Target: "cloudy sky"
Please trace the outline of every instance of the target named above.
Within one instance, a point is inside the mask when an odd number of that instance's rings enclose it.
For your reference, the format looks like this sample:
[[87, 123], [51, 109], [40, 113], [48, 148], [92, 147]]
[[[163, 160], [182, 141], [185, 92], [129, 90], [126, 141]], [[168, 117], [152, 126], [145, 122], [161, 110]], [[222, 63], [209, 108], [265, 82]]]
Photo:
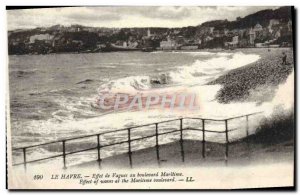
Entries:
[[52, 8], [34, 9], [12, 10], [7, 10], [7, 20], [8, 30], [41, 27], [46, 27], [58, 24], [68, 26], [72, 24], [79, 24], [87, 26], [100, 27], [180, 27], [192, 25], [198, 25], [206, 21], [220, 19], [236, 20], [236, 17], [243, 17], [249, 14], [265, 9], [274, 9], [277, 7], [71, 7], [69, 8]]

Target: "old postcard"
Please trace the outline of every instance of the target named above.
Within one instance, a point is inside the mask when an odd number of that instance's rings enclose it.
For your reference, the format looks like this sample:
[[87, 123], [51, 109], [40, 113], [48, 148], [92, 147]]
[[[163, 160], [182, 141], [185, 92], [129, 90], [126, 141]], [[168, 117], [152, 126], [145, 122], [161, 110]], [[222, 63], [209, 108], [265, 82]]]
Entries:
[[109, 6], [73, 7], [21, 8], [7, 7], [8, 60], [7, 123], [7, 149], [8, 189], [129, 189], [133, 190], [140, 189], [150, 190], [159, 189], [199, 189], [242, 189], [283, 187], [294, 188], [294, 152], [295, 148], [294, 127], [294, 92], [295, 74], [293, 34], [294, 20], [294, 8], [289, 6], [259, 7], [221, 7]]

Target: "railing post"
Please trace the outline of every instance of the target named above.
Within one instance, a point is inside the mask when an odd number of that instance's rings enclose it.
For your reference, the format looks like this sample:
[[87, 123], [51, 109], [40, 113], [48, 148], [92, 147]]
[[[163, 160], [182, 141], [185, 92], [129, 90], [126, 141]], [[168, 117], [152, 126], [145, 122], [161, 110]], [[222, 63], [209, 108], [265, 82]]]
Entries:
[[64, 169], [68, 168], [66, 166], [66, 157], [65, 144], [66, 141], [64, 140], [62, 141], [63, 151], [63, 165], [64, 163], [63, 169]]
[[158, 132], [158, 123], [155, 123], [155, 129], [156, 143], [156, 147], [159, 147]]
[[26, 148], [23, 148], [23, 153], [24, 165], [25, 171], [26, 169], [26, 165], [27, 167], [26, 163], [27, 165], [26, 158]]
[[98, 157], [97, 161], [100, 162], [101, 162], [100, 148], [101, 147], [100, 144], [100, 134], [97, 134], [97, 147]]
[[131, 130], [132, 129], [128, 128], [128, 154], [131, 154]]
[[160, 165], [160, 160], [159, 151], [159, 147], [158, 132], [158, 123], [155, 123], [155, 130], [156, 144], [156, 153], [158, 165]]
[[229, 143], [228, 130], [228, 120], [225, 120], [225, 127], [226, 139], [226, 143]]
[[229, 142], [228, 131], [228, 121], [226, 118], [225, 123], [225, 128], [226, 142], [226, 143], [225, 158], [227, 164], [228, 156], [228, 146]]
[[184, 162], [185, 161], [184, 154], [183, 138], [183, 118], [180, 118], [180, 142], [181, 152], [182, 162]]
[[202, 134], [203, 138], [202, 143], [202, 157], [205, 158], [205, 150], [206, 152], [205, 145], [205, 119], [201, 119], [202, 121]]
[[181, 118], [180, 121], [180, 140], [182, 143], [183, 139], [183, 118]]
[[248, 121], [249, 119], [249, 115], [246, 115], [246, 135], [248, 138], [249, 134], [249, 125]]
[[131, 153], [132, 155], [131, 148], [131, 130], [132, 129], [128, 128], [128, 148], [129, 162], [131, 169], [132, 167], [132, 158]]

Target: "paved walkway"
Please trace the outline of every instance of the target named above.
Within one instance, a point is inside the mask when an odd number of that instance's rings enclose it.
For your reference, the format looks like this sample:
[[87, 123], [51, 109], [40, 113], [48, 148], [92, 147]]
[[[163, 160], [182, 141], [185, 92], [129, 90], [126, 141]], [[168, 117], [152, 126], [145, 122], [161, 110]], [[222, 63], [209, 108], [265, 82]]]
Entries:
[[245, 142], [240, 142], [229, 144], [229, 155], [227, 164], [225, 160], [225, 152], [226, 148], [224, 144], [213, 143], [207, 142], [205, 146], [205, 158], [203, 158], [202, 143], [201, 141], [188, 140], [184, 140], [182, 146], [179, 141], [159, 146], [158, 153], [155, 147], [148, 148], [132, 152], [131, 159], [127, 153], [114, 156], [103, 159], [99, 165], [98, 161], [94, 161], [74, 166], [77, 167], [92, 167], [99, 168], [99, 166], [103, 169], [112, 167], [117, 168], [130, 168], [130, 161], [133, 168], [152, 167], [178, 167], [185, 166], [189, 167], [204, 166], [221, 166], [244, 165], [261, 162], [273, 162], [290, 160], [293, 161], [293, 143], [284, 143], [279, 146], [278, 145], [266, 148], [261, 145], [248, 144]]

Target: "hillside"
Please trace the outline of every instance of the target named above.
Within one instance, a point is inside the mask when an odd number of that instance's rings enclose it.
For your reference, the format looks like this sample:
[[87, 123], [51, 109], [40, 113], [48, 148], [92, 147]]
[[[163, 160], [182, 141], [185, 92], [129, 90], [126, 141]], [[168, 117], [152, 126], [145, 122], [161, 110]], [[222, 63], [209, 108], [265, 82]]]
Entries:
[[[10, 55], [35, 54], [61, 53], [72, 52], [74, 53], [108, 51], [111, 44], [122, 46], [125, 45], [135, 45], [136, 49], [152, 48], [151, 50], [159, 49], [176, 50], [183, 46], [195, 46], [199, 49], [212, 48], [228, 48], [225, 43], [232, 42], [233, 38], [238, 36], [238, 42], [233, 46], [242, 48], [249, 47], [255, 47], [256, 43], [270, 43], [285, 47], [292, 45], [292, 7], [281, 7], [274, 10], [268, 9], [257, 12], [242, 18], [240, 17], [233, 21], [223, 20], [217, 20], [205, 22], [197, 26], [191, 26], [179, 28], [157, 28], [153, 27], [141, 28], [104, 28], [90, 27], [79, 25], [64, 26], [60, 25], [55, 25], [47, 28], [42, 27], [26, 30], [17, 30], [8, 32], [8, 50]], [[250, 33], [256, 24], [260, 24], [262, 29], [255, 29], [256, 35], [252, 41]], [[277, 24], [270, 28], [269, 25], [271, 19], [276, 19]], [[166, 48], [161, 48], [162, 41], [165, 41]], [[170, 42], [175, 42], [175, 45]]]
[[226, 28], [230, 30], [237, 29], [251, 28], [252, 27], [258, 23], [265, 27], [269, 25], [269, 21], [272, 19], [277, 19], [283, 22], [288, 22], [292, 17], [291, 7], [281, 7], [279, 8], [274, 10], [270, 9], [260, 11], [253, 14], [251, 14], [243, 18], [238, 18], [234, 21], [223, 20], [219, 20], [209, 21], [202, 24], [198, 26], [198, 28], [205, 27], [214, 27], [218, 29]]

